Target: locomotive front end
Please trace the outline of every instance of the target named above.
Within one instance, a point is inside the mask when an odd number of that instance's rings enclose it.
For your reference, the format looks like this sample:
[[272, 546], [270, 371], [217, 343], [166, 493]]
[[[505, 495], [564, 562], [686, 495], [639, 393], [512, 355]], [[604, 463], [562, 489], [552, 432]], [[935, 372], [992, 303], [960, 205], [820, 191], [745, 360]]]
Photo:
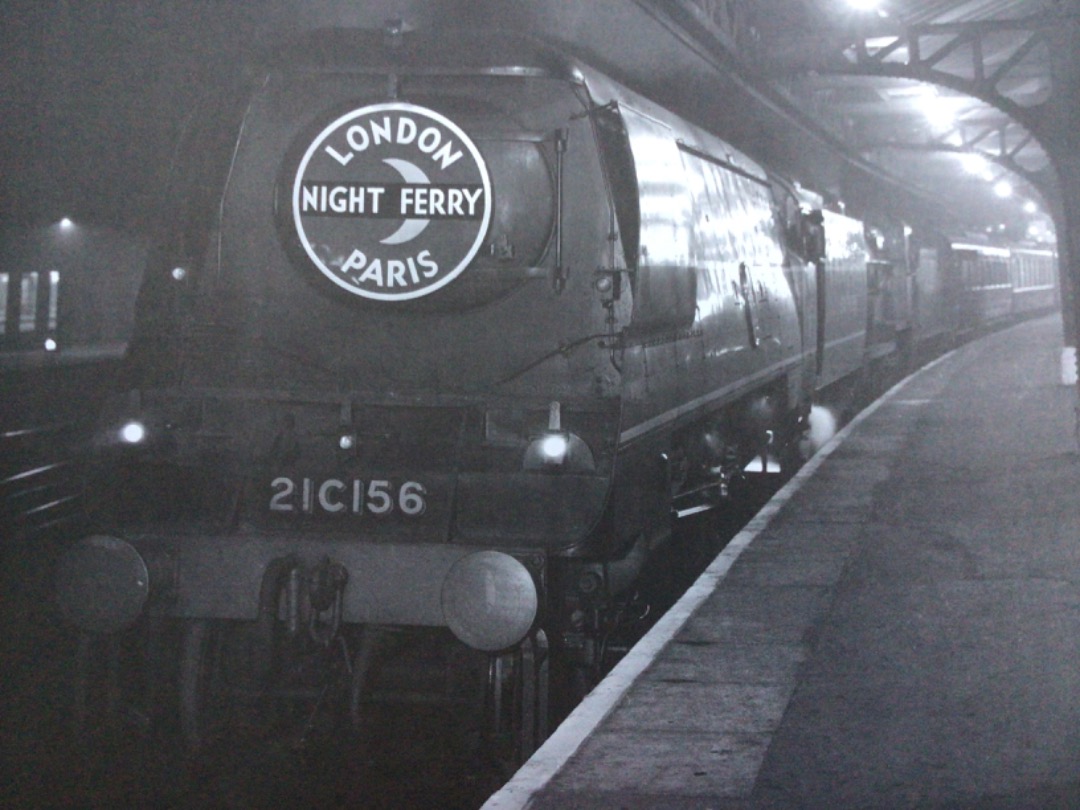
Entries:
[[[182, 713], [190, 739], [198, 740], [210, 643], [239, 632], [273, 645], [283, 633], [291, 642], [362, 656], [371, 628], [445, 627], [471, 649], [498, 654], [534, 637], [544, 626], [550, 555], [578, 555], [602, 518], [614, 468], [619, 416], [618, 373], [612, 361], [610, 304], [593, 281], [610, 248], [611, 216], [581, 88], [572, 72], [543, 62], [475, 62], [467, 49], [449, 52], [440, 43], [389, 43], [364, 32], [319, 32], [269, 71], [240, 108], [221, 109], [228, 126], [188, 140], [172, 198], [177, 210], [143, 286], [123, 391], [106, 408], [89, 478], [96, 533], [73, 547], [61, 565], [57, 586], [64, 613], [86, 631], [110, 633], [146, 616], [178, 620], [188, 627], [180, 668]], [[270, 655], [250, 678], [268, 688], [283, 676]]]

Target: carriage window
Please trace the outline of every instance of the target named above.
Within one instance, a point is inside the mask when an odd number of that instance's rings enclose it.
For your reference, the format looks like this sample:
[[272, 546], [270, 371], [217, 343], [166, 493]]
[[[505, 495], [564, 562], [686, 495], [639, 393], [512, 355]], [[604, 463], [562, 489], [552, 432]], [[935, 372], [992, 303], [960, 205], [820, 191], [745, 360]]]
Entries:
[[21, 277], [19, 331], [23, 333], [35, 331], [36, 326], [36, 306], [38, 287], [38, 274], [35, 270], [28, 273], [24, 273]]
[[0, 274], [0, 335], [5, 335], [7, 332], [7, 316], [8, 300], [9, 274], [5, 272]]
[[0, 335], [13, 344], [18, 343], [24, 338], [38, 333], [55, 332], [58, 326], [59, 312], [59, 271], [51, 270], [44, 274], [37, 271], [0, 273]]
[[58, 324], [58, 294], [60, 277], [60, 273], [55, 270], [49, 271], [49, 279], [47, 321], [47, 329], [50, 331], [56, 331]]

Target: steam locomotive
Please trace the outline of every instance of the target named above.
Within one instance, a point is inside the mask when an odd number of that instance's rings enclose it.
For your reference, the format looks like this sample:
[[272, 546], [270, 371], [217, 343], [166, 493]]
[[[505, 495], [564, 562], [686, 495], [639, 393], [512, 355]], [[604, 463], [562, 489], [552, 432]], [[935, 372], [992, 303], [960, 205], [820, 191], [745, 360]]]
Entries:
[[57, 601], [67, 619], [90, 634], [180, 632], [176, 694], [183, 733], [194, 746], [207, 743], [232, 705], [300, 698], [325, 702], [328, 682], [344, 681], [344, 697], [333, 707], [362, 722], [384, 651], [406, 636], [468, 653], [521, 758], [544, 736], [550, 678], [573, 682], [593, 672], [631, 586], [666, 549], [674, 516], [725, 503], [748, 467], [783, 474], [797, 464], [815, 396], [885, 357], [908, 355], [936, 334], [954, 334], [960, 305], [983, 284], [972, 270], [966, 290], [952, 272], [949, 245], [914, 241], [905, 228], [806, 205], [807, 196], [727, 143], [578, 61], [523, 41], [393, 31], [321, 30], [284, 52], [235, 97], [210, 99], [183, 140], [167, 197], [172, 207], [145, 274], [121, 387], [104, 410], [86, 467], [91, 533], [73, 543], [57, 569]]

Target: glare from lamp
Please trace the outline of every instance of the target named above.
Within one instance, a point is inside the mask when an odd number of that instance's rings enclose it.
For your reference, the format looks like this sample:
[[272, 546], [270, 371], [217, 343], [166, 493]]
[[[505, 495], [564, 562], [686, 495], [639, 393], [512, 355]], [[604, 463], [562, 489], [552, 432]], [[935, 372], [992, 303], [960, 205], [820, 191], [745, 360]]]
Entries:
[[924, 100], [922, 106], [922, 112], [931, 125], [939, 129], [945, 130], [953, 128], [956, 123], [955, 102], [951, 99], [939, 96], [935, 93], [927, 96]]
[[993, 188], [995, 195], [1002, 199], [1010, 197], [1013, 193], [1013, 185], [1007, 180], [1003, 179], [998, 181]]
[[146, 436], [146, 431], [145, 426], [140, 422], [136, 421], [132, 421], [125, 424], [120, 431], [120, 438], [125, 442], [129, 444], [137, 444], [143, 441]]
[[544, 458], [550, 462], [555, 463], [559, 463], [564, 459], [568, 449], [569, 443], [566, 437], [560, 434], [553, 434], [543, 438], [540, 445], [540, 450]]
[[961, 165], [968, 173], [976, 175], [981, 175], [988, 169], [986, 159], [983, 155], [973, 152], [960, 153], [959, 158]]
[[522, 468], [528, 471], [567, 472], [591, 472], [596, 470], [595, 459], [588, 445], [578, 436], [566, 431], [549, 429], [531, 439], [523, 457]]

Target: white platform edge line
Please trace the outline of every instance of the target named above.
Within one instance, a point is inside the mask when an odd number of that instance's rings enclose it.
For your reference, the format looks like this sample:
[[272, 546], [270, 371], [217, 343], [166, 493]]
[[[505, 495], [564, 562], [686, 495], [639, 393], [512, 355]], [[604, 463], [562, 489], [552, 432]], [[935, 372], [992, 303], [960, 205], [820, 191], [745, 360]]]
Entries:
[[725, 547], [684, 594], [568, 716], [548, 739], [522, 766], [508, 782], [485, 802], [480, 810], [524, 810], [533, 797], [553, 779], [585, 741], [612, 712], [637, 680], [726, 576], [735, 561], [801, 487], [860, 424], [916, 377], [926, 373], [959, 351], [955, 348], [902, 379], [858, 414], [817, 452], [763, 507]]

